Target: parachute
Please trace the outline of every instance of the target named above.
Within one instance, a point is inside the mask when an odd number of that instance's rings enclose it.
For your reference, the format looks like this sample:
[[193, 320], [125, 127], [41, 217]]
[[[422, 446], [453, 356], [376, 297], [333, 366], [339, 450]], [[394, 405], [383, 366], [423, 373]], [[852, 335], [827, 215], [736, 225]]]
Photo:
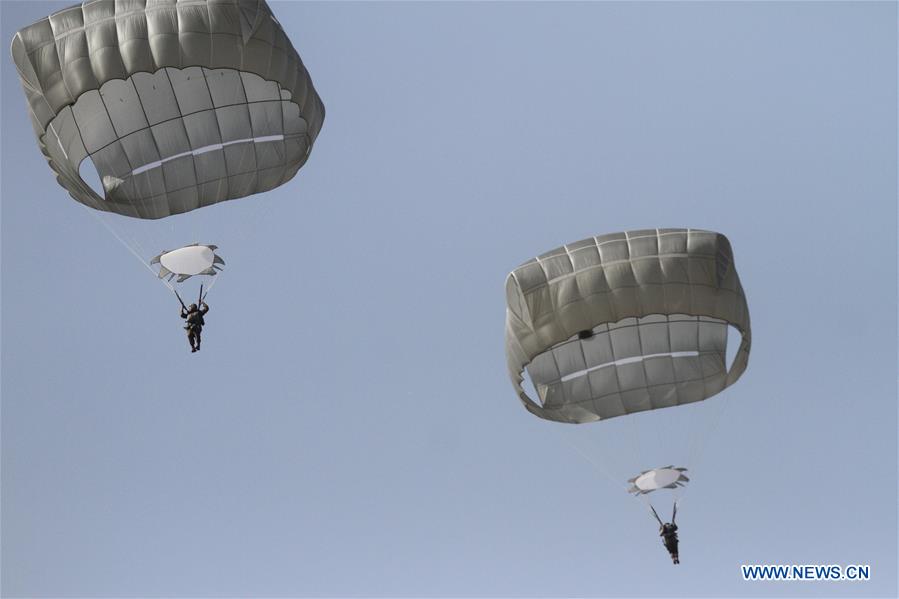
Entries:
[[[748, 364], [751, 335], [747, 302], [735, 268], [730, 243], [724, 235], [695, 229], [661, 229], [632, 231], [595, 237], [557, 248], [519, 266], [507, 277], [505, 347], [511, 380], [526, 409], [538, 417], [559, 422], [584, 423], [700, 401], [710, 397], [736, 382]], [[730, 370], [725, 363], [728, 324], [734, 326], [743, 337]], [[522, 387], [526, 367], [537, 391], [537, 401], [528, 396]]]
[[[217, 246], [195, 244], [149, 257], [163, 248], [182, 245], [185, 230], [196, 240], [202, 228], [221, 240], [223, 229], [202, 208], [272, 190], [292, 179], [307, 160], [324, 120], [325, 109], [296, 50], [264, 0], [89, 0], [56, 13], [17, 32], [10, 48], [27, 100], [37, 142], [61, 186], [90, 211], [146, 267], [174, 292], [171, 282], [182, 283], [192, 277], [214, 277], [225, 262], [214, 253]], [[154, 220], [180, 215], [161, 228]]]
[[197, 243], [174, 250], [163, 252], [151, 260], [150, 265], [159, 264], [158, 278], [167, 278], [169, 282], [177, 275], [177, 282], [181, 283], [192, 277], [202, 275], [215, 277], [225, 264], [224, 260], [214, 252], [218, 247], [214, 245], [201, 245]]
[[[643, 471], [628, 480], [626, 490], [639, 497], [666, 488], [677, 496], [689, 480], [685, 473], [689, 468], [671, 465], [647, 469], [647, 454], [640, 446], [640, 421], [654, 423], [661, 451], [654, 459], [672, 459], [671, 453], [687, 436], [682, 429], [696, 428], [693, 422], [681, 427], [681, 415], [696, 416], [683, 406], [704, 401], [734, 384], [747, 368], [751, 342], [750, 320], [746, 297], [737, 274], [730, 243], [723, 234], [695, 229], [654, 229], [623, 232], [593, 237], [557, 248], [519, 266], [506, 279], [505, 349], [510, 379], [525, 408], [537, 417], [556, 422], [578, 424], [629, 417], [630, 431], [621, 426], [604, 425], [603, 441], [620, 434], [601, 454], [606, 461], [626, 454], [622, 442], [629, 431], [637, 463]], [[729, 328], [738, 331], [740, 339], [729, 367], [727, 357]], [[592, 459], [583, 449], [583, 455], [618, 484], [623, 480]], [[696, 437], [686, 440], [690, 445], [689, 460], [695, 459], [698, 443]], [[535, 390], [532, 398], [525, 389], [526, 375]]]
[[[27, 99], [37, 142], [59, 182], [76, 201], [95, 209], [141, 219], [158, 219], [273, 189], [289, 181], [305, 163], [323, 122], [326, 111], [300, 58], [264, 0], [209, 0], [142, 2], [91, 0], [54, 14], [16, 33], [10, 49]], [[93, 164], [103, 188], [100, 194], [86, 182], [81, 165]]]
[[676, 467], [670, 465], [663, 468], [657, 468], [645, 471], [628, 481], [632, 486], [627, 491], [636, 494], [646, 494], [663, 488], [674, 489], [685, 486], [689, 479], [684, 473], [687, 469], [680, 467]]

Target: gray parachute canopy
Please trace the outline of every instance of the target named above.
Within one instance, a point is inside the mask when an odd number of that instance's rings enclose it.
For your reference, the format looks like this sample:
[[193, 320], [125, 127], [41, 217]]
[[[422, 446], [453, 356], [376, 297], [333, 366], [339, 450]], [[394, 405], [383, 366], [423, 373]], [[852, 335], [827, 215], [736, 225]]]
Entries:
[[[300, 58], [264, 0], [90, 0], [54, 14], [16, 33], [10, 49], [27, 98], [32, 122], [40, 146], [59, 182], [75, 200], [95, 209], [152, 220], [272, 189], [290, 180], [307, 159], [324, 120], [324, 107]], [[82, 178], [81, 163], [90, 158], [105, 189], [102, 198]]]
[[[517, 267], [506, 280], [507, 301], [505, 346], [510, 378], [526, 409], [541, 418], [568, 423], [583, 423], [707, 399], [735, 382], [747, 367], [751, 340], [749, 310], [735, 267], [730, 243], [723, 234], [693, 229], [654, 229], [618, 233], [590, 238], [552, 250]], [[728, 325], [736, 327], [743, 337], [730, 369], [725, 364]], [[525, 367], [537, 391], [539, 403], [528, 396], [522, 386]]]

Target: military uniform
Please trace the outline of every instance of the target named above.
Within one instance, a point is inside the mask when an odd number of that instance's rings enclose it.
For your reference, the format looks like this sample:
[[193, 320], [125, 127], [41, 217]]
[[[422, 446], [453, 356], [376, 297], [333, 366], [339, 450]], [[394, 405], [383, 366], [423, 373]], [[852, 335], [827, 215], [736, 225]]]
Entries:
[[202, 302], [200, 309], [193, 303], [186, 311], [182, 306], [181, 317], [187, 321], [184, 328], [187, 332], [188, 339], [193, 352], [199, 351], [200, 349], [202, 327], [205, 325], [204, 316], [209, 310], [209, 306]]
[[679, 564], [678, 547], [677, 525], [673, 523], [665, 523], [660, 529], [660, 535], [663, 539], [664, 545], [670, 554], [674, 564]]

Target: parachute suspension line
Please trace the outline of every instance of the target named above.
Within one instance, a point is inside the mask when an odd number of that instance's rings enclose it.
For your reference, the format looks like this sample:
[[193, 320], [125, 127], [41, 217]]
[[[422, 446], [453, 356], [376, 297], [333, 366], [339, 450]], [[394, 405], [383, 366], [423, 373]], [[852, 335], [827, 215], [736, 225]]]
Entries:
[[[647, 423], [649, 430], [646, 436], [651, 437], [654, 431], [657, 446], [649, 448], [648, 455], [651, 457], [657, 455], [660, 449], [664, 446], [662, 442], [662, 436], [658, 420], [653, 413], [655, 411], [650, 409], [650, 413], [645, 415], [645, 419], [653, 421]], [[647, 356], [648, 353], [645, 348], [643, 341], [643, 336], [640, 319], [636, 319], [636, 324], [635, 329], [638, 342], [638, 350], [641, 356]], [[640, 360], [644, 381], [648, 383], [650, 379], [647, 369], [647, 359]], [[647, 447], [652, 439], [645, 439], [644, 441], [647, 445], [640, 445], [643, 447]], [[670, 329], [667, 328], [669, 340], [668, 349], [671, 350], [670, 341]], [[650, 406], [652, 405], [649, 387], [645, 388], [650, 397]], [[648, 467], [655, 467], [655, 464], [649, 464]], [[673, 362], [673, 358], [670, 357], [667, 359]], [[666, 314], [666, 321], [670, 318]], [[658, 236], [658, 230], [656, 232]]]
[[[646, 506], [647, 510], [659, 524], [661, 526], [664, 522], [662, 518], [658, 514], [651, 502], [648, 498], [641, 494], [637, 496], [644, 504]], [[676, 520], [677, 507], [682, 505], [682, 498], [676, 495], [673, 502], [671, 520], [673, 524]]]
[[700, 442], [701, 434], [701, 424], [702, 420], [701, 415], [695, 412], [702, 412], [698, 410], [693, 410], [692, 418], [689, 420], [687, 433], [690, 440], [686, 460], [685, 467], [690, 468], [698, 446]]
[[630, 414], [624, 417], [628, 419], [631, 430], [630, 438], [634, 459], [636, 460], [640, 470], [642, 470], [652, 466], [648, 466], [640, 449], [641, 448], [641, 444], [639, 432], [639, 427], [637, 427], [635, 420], [636, 414]]
[[711, 422], [702, 433], [698, 437], [689, 457], [688, 456], [687, 468], [696, 468], [701, 461], [709, 440], [718, 429], [723, 415], [728, 403], [727, 398], [721, 397], [718, 402], [720, 405], [715, 408], [715, 412], [711, 417]]
[[172, 287], [172, 291], [179, 302], [183, 310], [187, 311], [187, 307], [184, 302], [177, 290]]
[[213, 288], [219, 279], [219, 276], [213, 276], [211, 281], [206, 287], [206, 289], [202, 296], [202, 298], [203, 298], [207, 297], [212, 288]]
[[[658, 412], [653, 410], [645, 414], [645, 418], [652, 421], [649, 425], [651, 429], [655, 432], [655, 437], [656, 445], [654, 451], [650, 452], [650, 455], [658, 455], [663, 451], [666, 446], [664, 432], [661, 419]], [[656, 467], [656, 465], [652, 465], [652, 467]], [[670, 463], [670, 459], [669, 461], [665, 463]], [[669, 360], [673, 360], [671, 357]]]
[[619, 476], [615, 473], [610, 472], [608, 468], [600, 462], [593, 459], [589, 454], [579, 447], [563, 434], [557, 427], [553, 427], [557, 435], [567, 444], [583, 457], [601, 473], [615, 486], [621, 486], [626, 492], [629, 488], [627, 484], [622, 482], [624, 478]]
[[108, 218], [108, 216], [99, 210], [89, 209], [91, 215], [99, 222], [121, 243], [134, 254], [135, 252], [139, 255], [144, 254], [144, 249], [139, 242], [134, 236], [127, 233], [127, 229], [120, 229], [113, 226]]
[[[695, 404], [684, 406], [683, 413], [678, 415], [682, 418], [682, 428], [689, 438], [689, 443], [687, 448], [687, 455], [681, 456], [682, 464], [687, 470], [692, 479], [695, 475], [695, 464], [699, 455], [704, 451], [713, 430], [717, 428], [717, 423], [721, 415], [723, 397], [719, 396]], [[676, 503], [681, 501], [686, 493], [687, 487], [678, 487], [673, 492]], [[699, 347], [699, 331], [701, 318], [696, 316], [696, 346]]]
[[638, 496], [643, 503], [647, 510], [653, 517], [657, 521], [658, 521], [660, 526], [662, 525], [662, 521], [658, 514], [652, 505], [651, 501], [647, 498], [642, 495]]
[[249, 235], [249, 231], [254, 231], [258, 230], [258, 224], [263, 214], [269, 214], [273, 203], [271, 197], [260, 197], [255, 201], [250, 209], [249, 215], [245, 219], [241, 219], [238, 228], [238, 233], [240, 241], [247, 241]]
[[[156, 278], [158, 275], [147, 262], [144, 257], [139, 254], [137, 250], [142, 250], [141, 246], [136, 240], [132, 240], [132, 243], [128, 243], [109, 223], [96, 213], [97, 211], [86, 206], [85, 209], [113, 235], [141, 264], [144, 267]], [[163, 279], [163, 283], [172, 290], [174, 289], [169, 282]]]
[[[685, 466], [689, 468], [690, 458], [694, 453], [698, 440], [701, 418], [693, 413], [693, 417], [687, 421], [687, 431], [690, 440], [688, 448], [687, 465]], [[700, 330], [701, 324], [700, 319], [697, 315], [694, 319], [696, 332], [695, 343], [695, 347], [700, 348]], [[696, 411], [691, 409], [692, 413]]]
[[[692, 480], [696, 475], [710, 440], [719, 427], [724, 412], [726, 408], [726, 398], [718, 397], [715, 402], [717, 405], [708, 409], [710, 413], [706, 418], [702, 418], [697, 414], [692, 414], [689, 436], [691, 440], [689, 451], [684, 465]], [[681, 505], [689, 487], [685, 486], [674, 490], [675, 503]], [[712, 403], [707, 400], [701, 403]]]

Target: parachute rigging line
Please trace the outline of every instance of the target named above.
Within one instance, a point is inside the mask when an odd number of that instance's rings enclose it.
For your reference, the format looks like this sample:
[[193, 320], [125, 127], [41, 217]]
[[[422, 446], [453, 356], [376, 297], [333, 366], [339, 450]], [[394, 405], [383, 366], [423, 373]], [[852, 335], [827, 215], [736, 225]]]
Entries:
[[[157, 274], [152, 268], [140, 255], [131, 244], [127, 243], [100, 215], [96, 211], [85, 206], [88, 212], [110, 232], [121, 244], [124, 247], [156, 278]], [[174, 287], [167, 281], [163, 280], [161, 281], [172, 291], [174, 291]], [[135, 241], [135, 245], [139, 245]]]

